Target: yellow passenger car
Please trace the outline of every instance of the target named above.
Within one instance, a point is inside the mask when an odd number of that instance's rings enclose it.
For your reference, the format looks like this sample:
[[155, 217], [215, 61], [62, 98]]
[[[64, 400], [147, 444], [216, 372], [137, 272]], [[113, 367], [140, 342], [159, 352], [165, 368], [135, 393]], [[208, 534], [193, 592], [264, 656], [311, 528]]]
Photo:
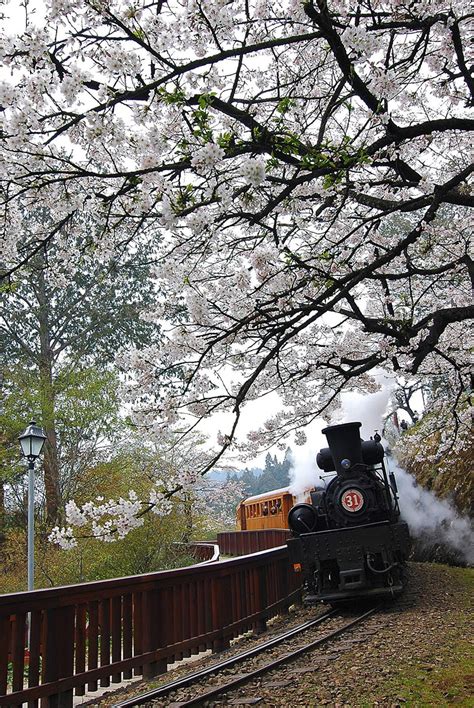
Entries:
[[240, 502], [237, 508], [237, 517], [236, 524], [238, 530], [246, 530], [269, 529], [274, 528], [283, 529], [288, 528], [288, 511], [298, 502], [310, 502], [309, 491], [306, 498], [296, 497], [290, 492], [289, 488], [282, 488], [247, 498]]

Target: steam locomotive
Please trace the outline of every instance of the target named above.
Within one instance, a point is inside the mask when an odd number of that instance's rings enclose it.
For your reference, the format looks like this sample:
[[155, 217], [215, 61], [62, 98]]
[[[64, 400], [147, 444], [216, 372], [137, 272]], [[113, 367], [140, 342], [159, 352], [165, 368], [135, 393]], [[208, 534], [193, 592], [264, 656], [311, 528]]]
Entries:
[[399, 520], [400, 515], [396, 482], [393, 473], [388, 474], [384, 464], [384, 450], [378, 434], [366, 442], [360, 439], [360, 421], [326, 427], [323, 431], [330, 447], [321, 449], [316, 459], [318, 467], [327, 473], [337, 472], [325, 488], [311, 492], [311, 503], [296, 504], [289, 512], [288, 523], [294, 537], [287, 541], [291, 561], [296, 572], [303, 572], [307, 603], [322, 601], [331, 603], [380, 595], [395, 595], [403, 590], [405, 582], [405, 566], [409, 551], [410, 541], [407, 524]]

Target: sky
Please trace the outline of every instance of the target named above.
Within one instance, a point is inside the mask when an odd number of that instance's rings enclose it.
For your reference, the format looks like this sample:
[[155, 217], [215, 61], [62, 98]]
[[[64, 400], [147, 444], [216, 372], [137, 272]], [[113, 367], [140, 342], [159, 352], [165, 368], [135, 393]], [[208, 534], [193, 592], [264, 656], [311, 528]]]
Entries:
[[[390, 392], [394, 384], [394, 379], [383, 372], [376, 372], [375, 377], [381, 387], [378, 392], [369, 394], [350, 392], [342, 393], [342, 405], [330, 423], [335, 424], [356, 421], [362, 422], [361, 433], [362, 439], [368, 439], [374, 435], [375, 430], [382, 432], [383, 418], [389, 402]], [[239, 439], [243, 439], [244, 435], [262, 425], [267, 417], [282, 407], [278, 394], [272, 393], [255, 401], [249, 402], [244, 408], [239, 422], [238, 435]], [[307, 443], [302, 446], [296, 445], [292, 437], [288, 438], [287, 445], [292, 448], [295, 461], [306, 464], [312, 459], [316, 470], [316, 455], [322, 447], [327, 447], [327, 441], [321, 430], [329, 424], [322, 418], [318, 418], [306, 428]], [[233, 419], [233, 414], [228, 413], [217, 415], [203, 421], [198, 429], [209, 436], [210, 445], [215, 444], [218, 431], [225, 433], [229, 432]], [[240, 467], [264, 467], [268, 449], [256, 457], [235, 459], [233, 464]], [[269, 451], [281, 460], [283, 453], [275, 445]]]

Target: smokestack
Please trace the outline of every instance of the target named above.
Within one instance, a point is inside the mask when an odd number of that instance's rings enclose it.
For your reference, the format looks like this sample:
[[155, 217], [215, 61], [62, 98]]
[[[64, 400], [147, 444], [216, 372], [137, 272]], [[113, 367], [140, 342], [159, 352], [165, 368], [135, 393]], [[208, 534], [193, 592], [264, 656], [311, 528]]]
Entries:
[[[327, 437], [329, 448], [337, 474], [343, 476], [356, 464], [363, 462], [362, 451], [362, 443], [359, 430], [361, 426], [361, 422], [353, 422], [326, 427], [322, 431]], [[340, 464], [347, 459], [351, 465], [344, 464]]]

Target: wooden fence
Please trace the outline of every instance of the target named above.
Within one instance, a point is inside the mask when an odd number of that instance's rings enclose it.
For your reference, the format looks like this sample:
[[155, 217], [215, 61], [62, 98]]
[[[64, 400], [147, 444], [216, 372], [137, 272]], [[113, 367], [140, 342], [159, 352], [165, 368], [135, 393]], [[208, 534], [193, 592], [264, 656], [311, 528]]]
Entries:
[[212, 541], [210, 542], [195, 542], [187, 544], [175, 544], [178, 546], [183, 547], [183, 546], [187, 547], [192, 557], [201, 563], [212, 563], [218, 561], [220, 557], [220, 550], [216, 541]]
[[[247, 556], [144, 575], [0, 596], [0, 706], [16, 706], [25, 703], [36, 707], [40, 699], [42, 708], [73, 706], [73, 692], [79, 695], [118, 683], [134, 674], [149, 678], [164, 672], [170, 663], [206, 649], [217, 651], [227, 647], [232, 638], [248, 630], [263, 630], [268, 617], [287, 611], [290, 604], [300, 599], [300, 577], [291, 573], [286, 546]], [[29, 614], [31, 619], [29, 656], [25, 654], [25, 628]]]
[[221, 554], [225, 555], [236, 556], [253, 553], [275, 547], [285, 545], [287, 539], [291, 537], [291, 532], [287, 529], [268, 529], [264, 530], [256, 530], [218, 533], [217, 541]]

